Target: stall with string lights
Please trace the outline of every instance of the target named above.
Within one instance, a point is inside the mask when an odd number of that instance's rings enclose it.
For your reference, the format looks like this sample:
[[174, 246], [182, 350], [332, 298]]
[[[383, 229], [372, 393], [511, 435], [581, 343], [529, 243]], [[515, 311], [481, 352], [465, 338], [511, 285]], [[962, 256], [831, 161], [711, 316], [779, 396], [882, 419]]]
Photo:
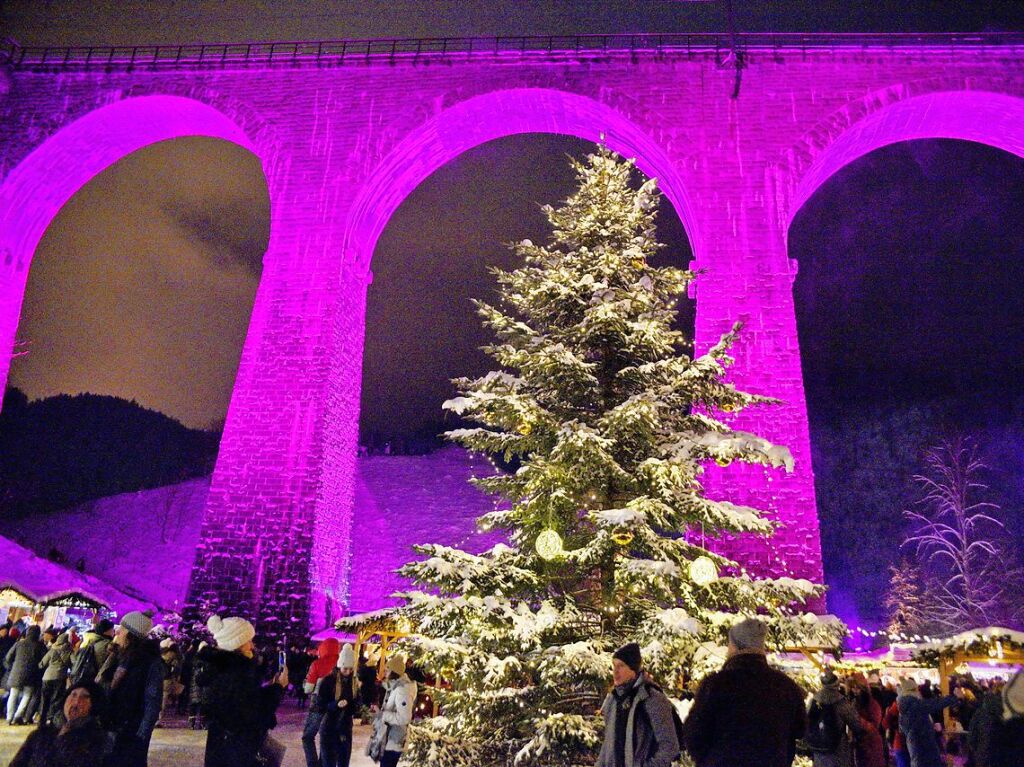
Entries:
[[[971, 671], [971, 664], [978, 664], [991, 668], [1005, 669], [1008, 675], [1024, 667], [1024, 632], [1001, 627], [985, 627], [965, 631], [947, 638], [919, 645], [913, 658], [922, 664], [938, 668], [940, 690], [944, 696], [949, 694], [951, 678], [954, 674], [965, 674]], [[951, 731], [951, 717], [948, 707], [943, 714], [947, 731]]]

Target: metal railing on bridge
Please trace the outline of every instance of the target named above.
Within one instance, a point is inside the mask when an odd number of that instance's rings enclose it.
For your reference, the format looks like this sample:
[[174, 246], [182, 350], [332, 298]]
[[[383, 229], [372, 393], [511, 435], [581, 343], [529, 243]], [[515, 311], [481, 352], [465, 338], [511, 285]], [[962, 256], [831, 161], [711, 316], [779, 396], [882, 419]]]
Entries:
[[1024, 48], [1024, 33], [961, 34], [941, 33], [762, 33], [693, 33], [476, 37], [230, 43], [210, 44], [56, 47], [22, 46], [11, 40], [0, 43], [0, 64], [17, 70], [52, 71], [83, 70], [152, 70], [186, 68], [223, 68], [283, 66], [329, 66], [402, 61], [447, 61], [486, 57], [502, 58], [591, 59], [620, 55], [659, 54], [705, 55], [725, 52], [851, 50], [910, 48], [920, 51], [951, 52], [966, 48]]

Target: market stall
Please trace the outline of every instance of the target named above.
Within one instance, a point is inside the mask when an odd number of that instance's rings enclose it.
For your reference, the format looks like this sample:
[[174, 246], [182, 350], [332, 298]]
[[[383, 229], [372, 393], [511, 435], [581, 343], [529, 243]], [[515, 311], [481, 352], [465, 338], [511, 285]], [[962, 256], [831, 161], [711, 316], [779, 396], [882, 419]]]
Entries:
[[86, 624], [99, 617], [114, 617], [129, 611], [155, 611], [155, 606], [126, 594], [97, 578], [40, 557], [9, 539], [0, 537], [0, 623], [28, 618], [29, 622], [44, 626], [63, 627], [73, 622]]

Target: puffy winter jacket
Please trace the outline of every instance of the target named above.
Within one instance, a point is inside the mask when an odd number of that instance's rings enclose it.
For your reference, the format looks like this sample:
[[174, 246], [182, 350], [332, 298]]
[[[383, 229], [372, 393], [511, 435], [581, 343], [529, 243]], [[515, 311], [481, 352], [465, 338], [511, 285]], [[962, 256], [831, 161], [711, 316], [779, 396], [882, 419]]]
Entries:
[[66, 632], [59, 635], [52, 646], [47, 650], [40, 662], [40, 666], [44, 671], [42, 679], [44, 682], [61, 680], [65, 679], [70, 665], [71, 649], [68, 636]]
[[383, 705], [375, 721], [375, 734], [387, 729], [387, 739], [384, 750], [403, 752], [408, 726], [412, 719], [418, 691], [417, 686], [408, 676], [403, 674], [399, 679], [388, 680], [384, 685], [386, 691]]
[[39, 666], [40, 661], [45, 653], [45, 647], [39, 639], [39, 631], [37, 626], [32, 626], [25, 637], [18, 640], [9, 650], [5, 659], [5, 666], [9, 671], [7, 682], [8, 688], [38, 687], [42, 680], [43, 673]]

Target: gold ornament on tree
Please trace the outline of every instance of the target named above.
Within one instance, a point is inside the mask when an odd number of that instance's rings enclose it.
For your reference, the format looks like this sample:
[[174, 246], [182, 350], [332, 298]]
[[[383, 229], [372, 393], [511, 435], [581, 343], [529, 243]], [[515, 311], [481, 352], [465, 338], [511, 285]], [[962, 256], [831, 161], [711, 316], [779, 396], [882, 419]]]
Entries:
[[625, 546], [632, 542], [634, 535], [632, 531], [627, 530], [623, 531], [617, 531], [612, 534], [611, 537], [614, 543], [621, 546]]
[[715, 462], [721, 467], [725, 467], [729, 466], [731, 462], [731, 458], [724, 456], [720, 456], [715, 458]]
[[519, 427], [519, 431], [521, 435], [527, 436], [531, 434], [532, 430], [532, 425], [527, 421], [523, 421]]
[[535, 542], [535, 548], [538, 555], [543, 559], [549, 561], [563, 555], [564, 551], [562, 539], [558, 532], [550, 528], [542, 531], [538, 536]]

